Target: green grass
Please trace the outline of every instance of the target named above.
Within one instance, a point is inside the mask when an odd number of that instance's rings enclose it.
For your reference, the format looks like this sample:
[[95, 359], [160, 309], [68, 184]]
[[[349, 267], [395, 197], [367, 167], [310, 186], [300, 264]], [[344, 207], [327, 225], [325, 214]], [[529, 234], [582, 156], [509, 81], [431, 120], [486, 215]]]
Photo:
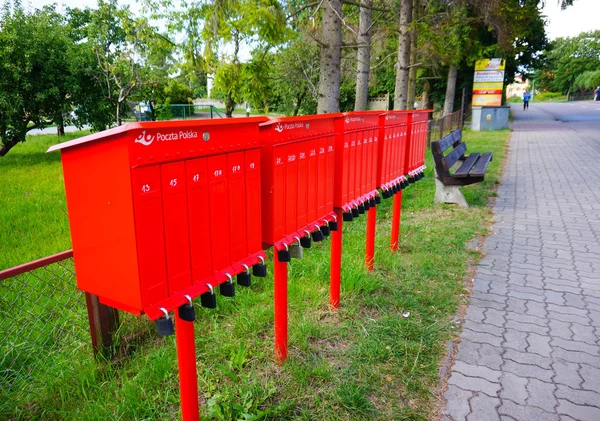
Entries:
[[[371, 274], [363, 268], [366, 217], [344, 225], [342, 289], [341, 307], [335, 312], [328, 309], [329, 279], [329, 240], [313, 245], [302, 260], [294, 260], [289, 268], [289, 358], [283, 367], [273, 361], [273, 292], [272, 266], [267, 279], [254, 279], [251, 289], [238, 287], [234, 298], [219, 297], [216, 311], [197, 307], [196, 335], [201, 412], [207, 420], [393, 420], [429, 420], [435, 412], [439, 365], [444, 356], [446, 341], [455, 337], [457, 328], [452, 319], [465, 298], [464, 282], [470, 263], [480, 257], [467, 246], [475, 236], [487, 234], [492, 215], [486, 206], [499, 179], [508, 131], [477, 133], [466, 131], [464, 135], [470, 151], [491, 151], [495, 153], [485, 182], [463, 188], [471, 209], [433, 205], [434, 186], [431, 156], [427, 153], [427, 177], [404, 191], [400, 245], [398, 253], [388, 251], [392, 199], [385, 200], [378, 208], [375, 269]], [[127, 316], [117, 337], [118, 359], [96, 363], [90, 358], [84, 321], [76, 320], [78, 342], [67, 346], [68, 352], [50, 354], [42, 349], [28, 351], [39, 360], [52, 356], [45, 365], [45, 375], [52, 380], [29, 389], [25, 378], [16, 390], [2, 386], [0, 419], [90, 420], [179, 419], [179, 405], [175, 338], [156, 338], [148, 321]], [[2, 221], [15, 220], [10, 230], [2, 230], [1, 249], [10, 251], [1, 262], [6, 266], [69, 248], [69, 242], [59, 157], [42, 153], [56, 138], [42, 136], [30, 139], [0, 161], [11, 182], [3, 184], [1, 192], [9, 205], [1, 209]], [[80, 318], [85, 318], [85, 310], [79, 310]]]

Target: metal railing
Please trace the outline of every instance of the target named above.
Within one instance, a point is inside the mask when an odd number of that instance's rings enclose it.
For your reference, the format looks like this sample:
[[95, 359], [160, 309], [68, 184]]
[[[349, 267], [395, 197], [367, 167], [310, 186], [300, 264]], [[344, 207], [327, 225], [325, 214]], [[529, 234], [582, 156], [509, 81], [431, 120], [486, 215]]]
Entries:
[[[209, 104], [158, 104], [154, 106], [154, 118], [158, 120], [177, 120], [215, 118], [225, 118], [225, 112], [213, 105]], [[149, 106], [140, 103], [132, 105], [132, 112], [137, 121], [152, 121], [153, 118]]]
[[569, 93], [568, 97], [568, 101], [574, 101], [593, 100], [594, 98], [594, 93], [586, 92], [577, 92], [575, 93]]
[[463, 126], [462, 112], [460, 110], [453, 113], [449, 114], [442, 118], [437, 120], [429, 120], [428, 127], [428, 136], [427, 145], [429, 146], [433, 140], [434, 141], [439, 140], [452, 131]]

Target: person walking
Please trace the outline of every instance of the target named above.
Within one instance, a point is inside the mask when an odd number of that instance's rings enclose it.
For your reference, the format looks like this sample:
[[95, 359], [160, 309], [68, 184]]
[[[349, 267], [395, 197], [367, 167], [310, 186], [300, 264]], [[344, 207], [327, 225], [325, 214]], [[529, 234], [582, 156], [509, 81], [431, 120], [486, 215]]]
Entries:
[[598, 86], [594, 91], [594, 100], [596, 101], [600, 101], [600, 86]]
[[527, 89], [526, 89], [523, 94], [523, 104], [524, 102], [523, 108], [524, 110], [529, 108], [529, 101], [531, 97], [531, 95], [528, 91]]

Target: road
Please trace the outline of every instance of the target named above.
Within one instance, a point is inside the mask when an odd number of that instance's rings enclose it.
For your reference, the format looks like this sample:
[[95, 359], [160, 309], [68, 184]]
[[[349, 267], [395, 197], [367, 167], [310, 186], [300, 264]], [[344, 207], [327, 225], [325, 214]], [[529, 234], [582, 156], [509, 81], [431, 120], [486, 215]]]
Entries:
[[492, 235], [486, 238], [483, 249], [484, 255], [476, 270], [470, 303], [463, 321], [460, 341], [456, 348], [445, 395], [447, 403], [442, 419], [456, 421], [527, 421], [600, 421], [600, 182], [600, 104], [592, 102], [558, 103], [532, 103], [527, 111], [513, 103], [515, 117], [506, 167], [494, 206], [495, 221]]

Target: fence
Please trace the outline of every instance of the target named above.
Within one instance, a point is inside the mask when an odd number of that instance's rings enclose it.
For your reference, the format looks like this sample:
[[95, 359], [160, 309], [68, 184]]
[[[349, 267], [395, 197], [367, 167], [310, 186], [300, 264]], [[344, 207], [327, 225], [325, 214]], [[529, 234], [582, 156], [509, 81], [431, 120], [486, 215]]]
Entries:
[[579, 92], [575, 93], [569, 93], [568, 97], [568, 101], [576, 101], [589, 100], [593, 100], [594, 98], [594, 93], [592, 92]]
[[[47, 389], [73, 378], [83, 366], [94, 364], [92, 349], [98, 350], [111, 344], [111, 332], [118, 323], [117, 311], [98, 303], [97, 297], [77, 291], [71, 250], [0, 272], [0, 368], [0, 419], [9, 419], [37, 404], [40, 384]], [[90, 345], [90, 327], [93, 341]]]
[[428, 134], [427, 145], [431, 145], [431, 141], [435, 141], [440, 139], [452, 131], [458, 128], [463, 126], [462, 116], [462, 112], [460, 110], [439, 119], [437, 120], [430, 120], [428, 124]]
[[[157, 104], [155, 107], [155, 120], [170, 120], [174, 119], [181, 120], [190, 119], [225, 118], [225, 112], [210, 104]], [[131, 104], [132, 113], [137, 121], [152, 121], [152, 113], [149, 106], [143, 103]]]

